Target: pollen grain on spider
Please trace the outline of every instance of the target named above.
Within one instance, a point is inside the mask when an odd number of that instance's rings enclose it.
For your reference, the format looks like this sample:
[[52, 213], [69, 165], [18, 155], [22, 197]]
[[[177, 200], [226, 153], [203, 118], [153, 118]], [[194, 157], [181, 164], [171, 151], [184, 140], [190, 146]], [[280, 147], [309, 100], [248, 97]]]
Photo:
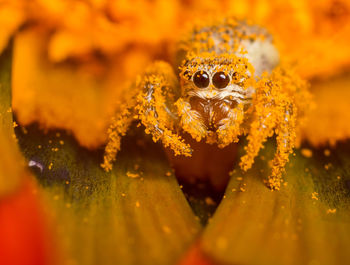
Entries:
[[109, 140], [106, 146], [103, 167], [107, 171], [111, 170], [120, 147], [121, 139], [126, 133], [132, 122], [136, 120], [144, 126], [146, 134], [150, 134], [154, 142], [160, 141], [166, 149], [169, 159], [175, 170], [177, 177], [191, 181], [207, 177], [215, 189], [222, 189], [226, 183], [237, 157], [237, 144], [242, 136], [246, 136], [245, 154], [240, 158], [239, 166], [244, 172], [251, 168], [260, 150], [269, 137], [275, 135], [277, 145], [274, 157], [271, 162], [271, 171], [265, 182], [272, 190], [280, 188], [285, 166], [298, 141], [299, 129], [310, 107], [311, 98], [307, 83], [296, 74], [291, 66], [283, 63], [271, 36], [264, 28], [231, 18], [197, 23], [178, 43], [177, 61], [181, 64], [174, 67], [163, 61], [156, 61], [145, 70], [133, 87], [130, 99], [113, 118], [108, 132]]

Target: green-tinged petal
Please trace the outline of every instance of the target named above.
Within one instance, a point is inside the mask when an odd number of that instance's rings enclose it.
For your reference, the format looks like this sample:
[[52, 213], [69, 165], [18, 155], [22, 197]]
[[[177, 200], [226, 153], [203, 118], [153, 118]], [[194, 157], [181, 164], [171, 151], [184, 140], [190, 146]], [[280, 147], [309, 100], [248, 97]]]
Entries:
[[285, 182], [280, 191], [273, 192], [264, 185], [262, 181], [268, 174], [267, 162], [274, 149], [273, 145], [269, 144], [265, 149], [253, 169], [242, 175], [239, 170], [233, 175], [223, 200], [204, 233], [201, 242], [202, 251], [221, 264], [271, 264], [349, 264], [348, 250], [350, 243], [350, 178], [349, 174], [350, 164], [349, 143], [345, 143], [332, 151], [330, 156], [321, 149], [313, 150], [313, 154], [310, 158], [310, 150], [304, 150], [304, 157], [299, 151], [292, 157], [286, 172]]
[[[63, 264], [175, 264], [200, 230], [200, 226], [166, 161], [165, 156], [159, 146], [145, 141], [134, 135], [123, 143], [123, 150], [112, 173], [106, 173], [100, 166], [103, 156], [103, 150], [93, 152], [80, 147], [74, 139], [63, 131], [44, 133], [34, 125], [27, 128], [19, 126], [12, 120], [10, 80], [11, 82], [11, 52], [7, 50], [0, 60], [0, 75], [1, 95], [0, 114], [1, 127], [0, 140], [2, 153], [0, 167], [0, 195], [9, 194], [25, 176], [27, 180], [26, 167], [18, 149], [14, 132], [14, 126], [22, 153], [27, 159], [27, 163], [33, 170], [40, 184], [37, 191], [34, 185], [28, 189], [29, 194], [38, 193], [35, 198], [40, 199], [45, 211], [53, 220], [57, 243], [48, 242], [59, 247], [53, 251], [60, 253]], [[33, 218], [26, 217], [17, 223], [21, 224], [36, 219], [36, 212], [32, 210]], [[21, 246], [19, 237], [14, 247]], [[28, 198], [28, 207], [33, 204]], [[3, 238], [2, 244], [10, 239]], [[24, 232], [23, 240], [28, 240]], [[42, 235], [36, 234], [41, 241]], [[29, 224], [27, 229], [33, 229]], [[29, 258], [24, 254], [23, 259]], [[12, 217], [9, 212], [7, 217]], [[18, 214], [20, 219], [23, 214]], [[32, 246], [37, 246], [35, 241]], [[41, 220], [41, 214], [37, 218]]]
[[20, 180], [23, 173], [22, 167], [19, 164], [21, 160], [14, 160], [14, 158], [20, 157], [19, 154], [15, 136], [13, 129], [16, 125], [13, 121], [12, 117], [11, 100], [11, 63], [12, 53], [11, 49], [7, 49], [0, 55], [0, 149], [1, 153], [0, 160], [0, 197], [4, 196], [10, 193], [19, 186]]
[[92, 152], [80, 147], [75, 140], [63, 131], [44, 133], [35, 126], [25, 128], [13, 123], [11, 105], [11, 52], [7, 51], [1, 58], [1, 69], [0, 73], [1, 95], [0, 113], [1, 129], [0, 139], [2, 154], [0, 181], [0, 194], [5, 195], [18, 186], [19, 179], [23, 176], [26, 167], [19, 153], [13, 128], [15, 128], [20, 148], [41, 184], [38, 192], [48, 215], [52, 217], [62, 259], [65, 264], [175, 264], [200, 230], [200, 225], [188, 204], [159, 146], [140, 140], [135, 135], [126, 140], [113, 173], [106, 173], [100, 166], [104, 152]]
[[153, 143], [140, 139], [138, 135], [133, 135], [124, 141], [114, 169], [111, 173], [106, 173], [100, 166], [103, 156], [103, 150], [97, 151], [89, 151], [78, 146], [74, 139], [63, 132], [51, 132], [44, 134], [34, 126], [17, 129], [20, 145], [30, 164], [37, 173], [38, 178], [43, 184], [43, 191], [48, 213], [56, 219], [58, 235], [63, 244], [63, 251], [66, 255], [67, 264], [175, 264], [199, 232], [200, 226], [195, 216], [191, 210], [177, 182], [168, 165], [162, 150]]
[[59, 264], [53, 245], [53, 241], [49, 232], [47, 220], [42, 208], [40, 200], [35, 192], [36, 186], [28, 171], [25, 166], [25, 162], [19, 150], [16, 137], [13, 128], [17, 126], [13, 121], [11, 106], [11, 63], [12, 53], [11, 48], [7, 48], [0, 56], [0, 152], [1, 150], [0, 160], [0, 264], [18, 265], [33, 264]]
[[12, 52], [9, 48], [3, 53], [1, 54], [0, 61], [0, 93], [1, 98], [0, 111], [1, 131], [10, 139], [13, 132], [11, 102], [11, 92], [10, 88], [11, 84], [11, 66]]

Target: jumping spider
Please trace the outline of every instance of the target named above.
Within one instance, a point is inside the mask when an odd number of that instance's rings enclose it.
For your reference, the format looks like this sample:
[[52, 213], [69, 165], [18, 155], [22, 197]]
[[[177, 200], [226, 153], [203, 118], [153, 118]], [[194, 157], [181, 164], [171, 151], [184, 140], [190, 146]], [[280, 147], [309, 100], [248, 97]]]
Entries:
[[137, 120], [144, 126], [147, 134], [151, 134], [154, 141], [161, 141], [165, 147], [172, 149], [175, 155], [191, 156], [192, 148], [183, 139], [184, 131], [197, 141], [204, 141], [209, 144], [216, 144], [220, 149], [239, 141], [239, 136], [247, 135], [248, 144], [245, 148], [246, 154], [241, 158], [240, 167], [245, 171], [250, 168], [267, 138], [276, 133], [277, 148], [274, 159], [271, 161], [272, 171], [266, 183], [271, 189], [279, 189], [285, 165], [296, 143], [300, 121], [308, 107], [310, 95], [304, 82], [288, 68], [280, 66], [278, 53], [272, 41], [272, 37], [262, 28], [229, 18], [222, 21], [198, 25], [180, 42], [177, 58], [180, 62], [177, 76], [169, 63], [158, 61], [149, 67], [136, 83], [132, 100], [126, 103], [122, 112], [115, 116], [109, 131], [109, 141], [106, 147], [103, 168], [108, 171], [112, 168], [112, 164], [120, 147], [120, 139], [126, 132], [132, 121]]

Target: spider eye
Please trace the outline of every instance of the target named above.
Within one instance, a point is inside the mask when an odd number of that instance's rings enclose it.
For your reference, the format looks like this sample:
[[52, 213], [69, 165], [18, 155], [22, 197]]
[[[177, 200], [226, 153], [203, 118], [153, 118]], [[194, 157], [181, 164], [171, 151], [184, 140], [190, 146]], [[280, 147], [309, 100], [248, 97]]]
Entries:
[[191, 75], [189, 71], [187, 70], [183, 73], [183, 77], [187, 80], [190, 80], [192, 76]]
[[223, 72], [218, 72], [216, 73], [215, 73], [212, 80], [215, 87], [220, 89], [224, 88], [229, 84], [230, 80], [229, 76], [227, 75]]
[[242, 75], [237, 72], [234, 72], [232, 75], [232, 79], [235, 84], [241, 86], [243, 86], [244, 78]]
[[210, 79], [208, 74], [204, 71], [199, 71], [195, 73], [193, 79], [194, 84], [199, 88], [204, 88], [208, 86], [209, 84]]
[[240, 78], [238, 73], [236, 72], [235, 71], [232, 75], [232, 79], [234, 82], [238, 82]]

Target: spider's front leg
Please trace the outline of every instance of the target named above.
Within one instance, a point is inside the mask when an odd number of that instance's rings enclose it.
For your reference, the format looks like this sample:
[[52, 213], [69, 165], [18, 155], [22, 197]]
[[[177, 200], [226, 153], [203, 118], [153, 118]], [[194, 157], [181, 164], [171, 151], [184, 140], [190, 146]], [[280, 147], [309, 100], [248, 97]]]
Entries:
[[219, 148], [223, 148], [232, 143], [237, 143], [239, 140], [238, 136], [242, 134], [243, 129], [241, 126], [244, 122], [245, 118], [244, 113], [244, 104], [242, 103], [237, 106], [237, 107], [233, 109], [229, 109], [227, 116], [227, 118], [223, 119], [220, 121], [220, 125], [216, 131], [218, 140], [218, 144]]
[[277, 68], [269, 76], [265, 76], [258, 82], [253, 101], [253, 117], [248, 137], [248, 145], [245, 147], [246, 155], [242, 157], [240, 165], [244, 171], [248, 170], [251, 166], [267, 138], [271, 136], [275, 133], [276, 135], [277, 149], [272, 164], [272, 170], [270, 175], [267, 180], [267, 185], [272, 189], [279, 189], [282, 181], [282, 174], [285, 170], [285, 166], [289, 159], [289, 155], [292, 153], [297, 141], [297, 132], [300, 126], [301, 120], [310, 107], [311, 96], [307, 89], [307, 85], [296, 75], [292, 72], [283, 68]]
[[296, 109], [294, 104], [290, 102], [281, 103], [277, 105], [274, 100], [269, 104], [265, 104], [263, 112], [257, 112], [261, 114], [255, 114], [255, 119], [252, 123], [248, 137], [248, 145], [245, 147], [246, 155], [242, 157], [240, 165], [243, 170], [246, 171], [250, 168], [254, 162], [255, 157], [257, 156], [265, 141], [275, 133], [276, 135], [277, 149], [274, 158], [271, 162], [272, 168], [271, 173], [266, 181], [268, 187], [278, 190], [280, 187], [282, 179], [282, 174], [285, 170], [285, 166], [289, 159], [289, 154], [292, 152], [296, 142]]
[[117, 116], [113, 116], [111, 124], [107, 132], [108, 136], [108, 140], [107, 144], [105, 148], [104, 160], [100, 167], [104, 168], [108, 173], [112, 168], [112, 163], [116, 160], [116, 156], [121, 146], [121, 139], [126, 133], [131, 124], [135, 119], [134, 115], [134, 111], [135, 101], [133, 97], [129, 102], [125, 103], [121, 106], [121, 113]]
[[298, 134], [301, 126], [305, 119], [307, 113], [313, 106], [312, 94], [309, 92], [307, 83], [300, 78], [291, 67], [286, 68], [279, 67], [272, 73], [271, 78], [277, 85], [273, 96], [275, 103], [276, 126], [275, 128], [277, 148], [274, 159], [272, 161], [272, 170], [266, 184], [273, 189], [279, 189], [281, 181], [282, 174], [285, 170], [285, 165], [289, 160], [289, 156], [297, 144], [300, 136]]
[[174, 110], [174, 101], [179, 97], [178, 92], [178, 82], [174, 73], [170, 65], [164, 62], [156, 62], [147, 69], [144, 75], [140, 77], [132, 91], [134, 95], [132, 95], [131, 100], [121, 106], [121, 113], [113, 118], [111, 125], [108, 130], [108, 142], [105, 149], [104, 162], [100, 165], [107, 171], [112, 170], [112, 164], [116, 159], [116, 155], [120, 149], [121, 139], [126, 133], [131, 123], [136, 120], [140, 120], [145, 127], [146, 133], [151, 134], [154, 141], [160, 140], [165, 147], [169, 147], [174, 151], [175, 155], [180, 155], [191, 156], [192, 150], [174, 130], [176, 125], [177, 117]]
[[137, 101], [136, 108], [137, 117], [146, 128], [146, 133], [151, 134], [154, 141], [156, 142], [160, 140], [165, 147], [170, 147], [176, 155], [191, 156], [192, 150], [189, 145], [185, 143], [183, 139], [175, 131], [178, 120], [174, 102], [179, 98], [180, 94], [179, 83], [170, 65], [167, 63], [159, 61], [150, 66], [146, 71], [146, 72], [137, 83], [137, 87], [141, 89], [141, 91], [136, 100]]
[[252, 108], [252, 119], [248, 133], [247, 139], [249, 143], [245, 147], [246, 154], [241, 158], [240, 167], [245, 171], [251, 168], [254, 162], [255, 157], [257, 156], [267, 138], [273, 135], [277, 120], [275, 109], [275, 104], [273, 100], [267, 99], [269, 94], [263, 95], [266, 92], [258, 91], [254, 97]]
[[177, 108], [178, 115], [180, 116], [180, 124], [182, 129], [186, 132], [190, 134], [192, 138], [199, 142], [204, 138], [206, 137], [206, 129], [200, 117], [200, 114], [195, 110], [193, 110], [191, 104], [187, 101], [183, 100], [185, 99], [180, 98], [174, 103]]
[[289, 155], [292, 153], [296, 143], [297, 117], [297, 110], [295, 104], [288, 102], [284, 102], [284, 106], [281, 106], [281, 112], [279, 116], [278, 114], [276, 129], [275, 128], [277, 148], [273, 161], [272, 159], [272, 170], [270, 175], [267, 180], [267, 184], [270, 188], [275, 189], [279, 189], [280, 187], [282, 174], [285, 170], [285, 166], [289, 159]]

